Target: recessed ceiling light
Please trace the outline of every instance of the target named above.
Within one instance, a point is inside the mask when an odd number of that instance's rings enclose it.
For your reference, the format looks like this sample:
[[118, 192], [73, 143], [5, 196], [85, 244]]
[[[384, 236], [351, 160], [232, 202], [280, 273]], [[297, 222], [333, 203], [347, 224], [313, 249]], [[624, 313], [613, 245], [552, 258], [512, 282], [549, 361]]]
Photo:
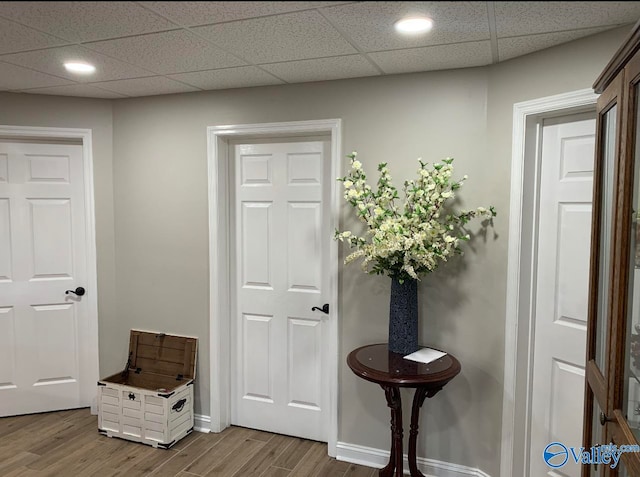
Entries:
[[70, 72], [82, 74], [90, 74], [95, 72], [96, 68], [92, 65], [87, 63], [77, 62], [65, 62], [64, 65], [66, 69]]
[[433, 27], [433, 22], [430, 18], [424, 17], [413, 17], [400, 20], [395, 23], [395, 27], [397, 31], [403, 33], [408, 34], [412, 34], [423, 33], [428, 31]]

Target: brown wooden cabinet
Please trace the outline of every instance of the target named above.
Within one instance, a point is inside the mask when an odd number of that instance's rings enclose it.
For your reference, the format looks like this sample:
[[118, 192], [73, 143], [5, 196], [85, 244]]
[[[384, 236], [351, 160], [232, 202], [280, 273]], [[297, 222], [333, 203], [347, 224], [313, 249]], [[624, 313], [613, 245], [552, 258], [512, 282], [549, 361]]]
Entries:
[[[589, 316], [587, 347], [583, 446], [588, 449], [595, 445], [614, 443], [619, 447], [625, 445], [638, 445], [640, 438], [640, 169], [640, 21], [634, 28], [627, 40], [614, 56], [594, 85], [595, 92], [601, 93], [597, 105], [597, 131], [593, 210]], [[624, 452], [619, 466], [613, 469], [606, 465], [584, 465], [582, 477], [601, 476], [640, 476], [640, 452]]]

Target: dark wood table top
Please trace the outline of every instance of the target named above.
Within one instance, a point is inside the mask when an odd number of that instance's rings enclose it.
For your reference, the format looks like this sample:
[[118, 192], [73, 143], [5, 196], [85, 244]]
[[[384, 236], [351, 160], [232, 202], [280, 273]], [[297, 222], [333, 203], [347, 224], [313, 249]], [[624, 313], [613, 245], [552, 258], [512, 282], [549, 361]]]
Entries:
[[388, 351], [388, 343], [380, 343], [364, 346], [354, 350], [347, 356], [347, 363], [354, 373], [364, 379], [379, 384], [403, 387], [429, 387], [438, 388], [443, 386], [460, 372], [461, 366], [458, 360], [450, 353], [430, 363], [426, 364], [405, 359], [402, 355]]

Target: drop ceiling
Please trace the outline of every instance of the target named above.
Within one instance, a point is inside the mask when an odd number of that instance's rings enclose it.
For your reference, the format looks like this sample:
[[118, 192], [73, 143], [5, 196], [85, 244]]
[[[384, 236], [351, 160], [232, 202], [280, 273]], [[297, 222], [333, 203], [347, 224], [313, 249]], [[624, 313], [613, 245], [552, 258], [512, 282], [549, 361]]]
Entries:
[[[254, 2], [250, 1], [188, 2], [0, 2], [0, 90], [39, 94], [116, 98], [362, 77], [489, 65], [624, 25], [634, 24], [640, 16], [640, 2]], [[405, 36], [394, 31], [393, 25], [399, 18], [424, 14], [434, 20], [433, 30], [425, 35]], [[62, 63], [73, 60], [88, 62], [97, 67], [92, 76], [78, 76], [65, 70]]]

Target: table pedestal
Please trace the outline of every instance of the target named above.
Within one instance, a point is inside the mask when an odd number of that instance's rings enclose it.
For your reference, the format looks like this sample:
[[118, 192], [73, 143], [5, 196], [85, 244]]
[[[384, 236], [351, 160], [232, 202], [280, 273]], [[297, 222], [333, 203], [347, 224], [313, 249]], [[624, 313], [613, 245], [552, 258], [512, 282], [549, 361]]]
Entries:
[[[395, 386], [381, 385], [380, 385], [384, 391], [388, 406], [391, 410], [391, 446], [389, 463], [378, 472], [380, 477], [403, 477], [403, 429], [401, 396], [399, 387]], [[420, 410], [426, 398], [432, 398], [440, 389], [428, 389], [424, 387], [417, 387], [414, 395], [412, 407], [409, 439], [408, 462], [411, 477], [425, 477], [418, 468], [416, 460], [416, 452]]]
[[390, 352], [386, 343], [381, 343], [361, 347], [350, 352], [347, 358], [347, 364], [357, 376], [381, 386], [385, 393], [387, 404], [391, 411], [391, 446], [389, 463], [379, 473], [379, 477], [403, 477], [403, 431], [402, 408], [400, 388], [415, 388], [411, 416], [408, 456], [410, 475], [414, 477], [425, 477], [418, 469], [416, 462], [416, 448], [419, 424], [420, 409], [426, 399], [434, 396], [452, 379], [461, 371], [460, 363], [453, 355], [447, 354], [429, 363], [422, 363], [404, 359], [402, 355]]

